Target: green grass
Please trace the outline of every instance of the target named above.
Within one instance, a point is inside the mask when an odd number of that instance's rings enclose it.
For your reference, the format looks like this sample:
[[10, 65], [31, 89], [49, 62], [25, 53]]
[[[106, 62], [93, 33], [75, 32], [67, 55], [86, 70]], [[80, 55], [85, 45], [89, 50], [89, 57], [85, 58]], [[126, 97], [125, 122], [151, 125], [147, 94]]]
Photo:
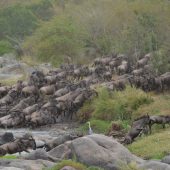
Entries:
[[4, 79], [0, 81], [3, 85], [10, 85], [8, 86], [16, 84], [18, 80], [25, 80], [26, 79], [26, 75], [24, 75], [20, 78], [14, 78]]
[[65, 166], [70, 166], [76, 169], [77, 170], [103, 170], [103, 169], [96, 167], [91, 166], [93, 167], [87, 167], [84, 165], [78, 162], [77, 162], [70, 160], [64, 160], [62, 161], [56, 165], [52, 168], [48, 169], [49, 170], [59, 170], [63, 168]]
[[125, 90], [123, 91], [116, 91], [112, 93], [110, 93], [105, 89], [99, 89], [99, 97], [94, 101], [95, 109], [93, 116], [98, 119], [105, 120], [124, 120], [131, 119], [132, 115], [132, 113], [136, 110], [141, 106], [145, 104], [150, 104], [153, 100], [150, 95], [146, 93], [139, 89], [134, 88], [127, 86]]
[[17, 156], [13, 155], [8, 155], [4, 156], [1, 156], [0, 159], [17, 159]]
[[152, 97], [148, 94], [139, 89], [134, 88], [127, 86], [126, 90], [119, 92], [121, 91], [108, 92], [107, 89], [103, 88], [99, 88], [98, 91], [98, 97], [89, 102], [86, 102], [79, 112], [78, 114], [81, 121], [86, 121], [91, 118], [93, 119], [109, 121], [124, 120], [128, 120], [132, 118], [135, 113], [139, 115], [138, 112], [134, 112], [137, 111], [142, 106], [151, 104], [153, 101]]
[[166, 94], [157, 95], [153, 94], [152, 93], [152, 97], [154, 101], [155, 102], [153, 102], [148, 105], [143, 105], [143, 106], [138, 108], [133, 114], [135, 115], [139, 115], [140, 116], [145, 113], [149, 113], [151, 115], [170, 115], [170, 93], [169, 95], [166, 91]]
[[120, 165], [121, 169], [120, 167], [120, 170], [145, 170], [143, 169], [139, 169], [137, 166], [136, 162], [131, 162], [131, 163], [123, 165]]
[[[107, 134], [107, 133], [111, 127], [112, 122], [116, 123], [121, 127], [123, 131], [127, 132], [129, 130], [131, 123], [134, 119], [147, 113], [150, 115], [170, 115], [170, 95], [167, 91], [165, 94], [146, 93], [141, 90], [133, 88], [128, 87], [125, 91], [121, 92], [115, 92], [110, 94], [104, 89], [99, 89], [99, 98], [94, 98], [91, 102], [86, 102], [79, 112], [80, 113], [85, 122], [90, 121], [92, 129], [95, 133], [102, 133]], [[168, 131], [170, 128], [166, 129], [162, 129], [162, 125], [152, 125], [152, 135], [144, 136], [137, 138], [133, 144], [128, 146], [131, 152], [138, 156], [148, 159], [151, 158], [160, 159], [168, 153], [166, 152], [170, 152], [170, 146], [169, 141], [170, 135]], [[85, 134], [89, 133], [88, 132], [88, 124], [84, 123], [78, 130], [79, 130]], [[121, 115], [124, 115], [125, 120], [121, 120]], [[132, 115], [129, 118], [126, 114]]]
[[1, 40], [0, 43], [0, 55], [2, 55], [6, 53], [9, 53], [13, 51], [11, 44], [7, 41], [3, 40]]
[[[91, 119], [90, 121], [92, 129], [94, 132], [95, 133], [102, 133], [106, 134], [104, 133], [108, 132], [109, 129], [111, 124], [111, 121], [105, 121], [101, 120]], [[88, 128], [89, 128], [87, 123], [85, 123], [80, 127], [78, 128], [78, 132], [79, 131], [83, 132], [83, 134], [88, 134]]]
[[160, 159], [162, 158], [169, 153], [170, 153], [170, 131], [169, 133], [170, 128], [169, 128], [165, 130], [159, 130], [159, 133], [155, 133], [146, 137], [139, 139], [135, 142], [128, 146], [128, 149], [133, 153], [136, 155], [146, 159]]
[[76, 169], [77, 170], [85, 170], [86, 168], [87, 167], [82, 164], [77, 162], [75, 162], [71, 160], [63, 160], [63, 161], [57, 164], [57, 165], [50, 169], [48, 170], [59, 170], [63, 168], [65, 166], [70, 166]]

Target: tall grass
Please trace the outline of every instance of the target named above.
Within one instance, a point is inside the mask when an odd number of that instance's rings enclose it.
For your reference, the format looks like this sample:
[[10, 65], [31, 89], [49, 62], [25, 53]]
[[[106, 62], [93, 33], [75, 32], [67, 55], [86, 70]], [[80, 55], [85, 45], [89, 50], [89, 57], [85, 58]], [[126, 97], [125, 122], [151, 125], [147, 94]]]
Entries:
[[148, 104], [150, 104], [153, 100], [149, 95], [142, 91], [142, 90], [130, 87], [127, 87], [123, 92], [117, 91], [110, 93], [105, 89], [103, 89], [103, 88], [99, 90], [99, 97], [94, 101], [95, 109], [94, 114], [93, 112], [93, 117], [97, 119], [106, 120], [124, 120], [131, 119], [132, 117], [133, 112], [138, 109], [141, 105]]

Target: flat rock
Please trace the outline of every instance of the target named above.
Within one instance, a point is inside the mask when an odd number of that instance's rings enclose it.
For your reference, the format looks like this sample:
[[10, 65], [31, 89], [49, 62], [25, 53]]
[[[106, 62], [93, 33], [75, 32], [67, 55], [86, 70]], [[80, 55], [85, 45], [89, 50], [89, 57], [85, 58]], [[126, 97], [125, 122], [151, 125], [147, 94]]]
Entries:
[[10, 167], [1, 167], [0, 165], [0, 170], [24, 170], [20, 168]]
[[[4, 168], [11, 168], [10, 170], [22, 170], [20, 169], [25, 170], [42, 170], [44, 168], [50, 168], [55, 165], [54, 163], [46, 160], [24, 160], [20, 159], [10, 160], [0, 159], [0, 166]], [[14, 169], [14, 168], [18, 168], [19, 169]], [[3, 169], [5, 170], [7, 169]]]

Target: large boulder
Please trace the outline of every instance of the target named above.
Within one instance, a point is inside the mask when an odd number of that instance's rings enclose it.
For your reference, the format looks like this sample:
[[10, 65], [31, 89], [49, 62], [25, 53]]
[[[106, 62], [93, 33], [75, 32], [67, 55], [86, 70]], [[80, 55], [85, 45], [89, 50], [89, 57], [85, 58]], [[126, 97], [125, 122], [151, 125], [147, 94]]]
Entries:
[[131, 162], [135, 162], [138, 164], [143, 162], [143, 160], [137, 157], [132, 154], [122, 145], [115, 140], [113, 138], [102, 135], [96, 134], [92, 135], [91, 135], [79, 138], [72, 141], [67, 142], [53, 149], [49, 152], [47, 153], [52, 156], [57, 158], [64, 159], [64, 158], [69, 159], [75, 157], [76, 157], [77, 161], [90, 166], [98, 166], [103, 168], [107, 170], [117, 170], [123, 164], [127, 164]]
[[26, 170], [41, 170], [46, 168], [50, 168], [54, 166], [55, 164], [49, 161], [45, 160], [23, 160], [19, 159], [11, 160], [0, 159], [0, 166], [2, 170], [9, 170], [7, 169], [14, 170], [21, 170], [19, 169]]
[[142, 163], [138, 166], [138, 168], [146, 170], [170, 170], [170, 165], [157, 161], [151, 160], [150, 161], [146, 161]]
[[164, 157], [161, 161], [162, 162], [168, 164], [170, 164], [170, 155], [168, 155]]

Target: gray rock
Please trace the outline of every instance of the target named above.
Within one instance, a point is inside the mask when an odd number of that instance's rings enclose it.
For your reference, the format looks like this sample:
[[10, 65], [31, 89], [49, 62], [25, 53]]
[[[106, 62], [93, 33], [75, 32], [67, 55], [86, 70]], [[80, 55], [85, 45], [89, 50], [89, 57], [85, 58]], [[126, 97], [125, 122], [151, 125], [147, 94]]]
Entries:
[[54, 162], [60, 161], [60, 160], [50, 155], [43, 149], [38, 149], [30, 153], [29, 154], [22, 157], [23, 158], [27, 160], [35, 160], [39, 159], [46, 160]]
[[170, 166], [167, 164], [157, 161], [149, 160], [151, 161], [146, 161], [139, 165], [138, 167], [142, 169], [151, 170], [170, 170]]
[[36, 147], [39, 148], [43, 148], [45, 144], [45, 142], [41, 140], [36, 140]]
[[62, 144], [57, 147], [56, 147], [47, 153], [53, 157], [61, 159], [71, 159], [73, 155], [72, 156], [72, 152], [70, 148], [71, 142], [69, 142], [71, 141], [67, 142], [64, 144]]
[[132, 162], [141, 163], [143, 162], [143, 160], [137, 157], [132, 154], [122, 145], [115, 140], [109, 137], [103, 136], [105, 135], [93, 134], [95, 135], [91, 135], [79, 138], [72, 141], [68, 142], [53, 149], [48, 154], [61, 159], [65, 158], [68, 159], [71, 157], [76, 157], [78, 161], [84, 164], [91, 166], [98, 166], [103, 168], [107, 170], [110, 170], [119, 169], [119, 166], [123, 163], [127, 164], [128, 163]]
[[0, 170], [24, 170], [20, 168], [10, 167], [1, 167], [0, 165]]
[[20, 169], [25, 170], [42, 170], [44, 168], [50, 168], [55, 165], [55, 164], [49, 161], [45, 160], [24, 160], [20, 159], [10, 160], [0, 159], [0, 166], [5, 168], [5, 167], [10, 169], [11, 170], [12, 170], [13, 167], [14, 168], [19, 168], [17, 169], [13, 169], [14, 170], [22, 170]]
[[170, 155], [166, 156], [160, 161], [167, 164], [170, 164]]
[[62, 170], [76, 170], [76, 169], [70, 166], [66, 166], [61, 169]]

